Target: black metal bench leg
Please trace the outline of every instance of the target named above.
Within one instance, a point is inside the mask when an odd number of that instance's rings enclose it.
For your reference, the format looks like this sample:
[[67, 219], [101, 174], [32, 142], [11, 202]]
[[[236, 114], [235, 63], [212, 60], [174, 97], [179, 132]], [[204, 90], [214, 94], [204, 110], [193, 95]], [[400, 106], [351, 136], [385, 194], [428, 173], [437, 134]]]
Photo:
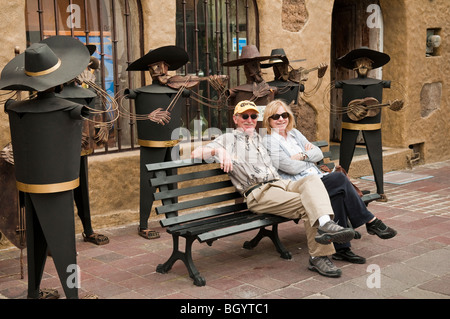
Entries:
[[173, 265], [177, 260], [181, 260], [185, 265], [189, 273], [189, 276], [193, 279], [196, 286], [203, 286], [206, 284], [206, 280], [200, 275], [197, 269], [194, 264], [192, 257], [192, 245], [196, 238], [186, 238], [186, 248], [184, 253], [179, 250], [179, 236], [173, 234], [173, 250], [171, 255], [167, 261], [163, 264], [159, 264], [156, 269], [157, 272], [163, 274], [169, 272]]
[[251, 250], [249, 249], [251, 249], [255, 248], [259, 243], [262, 238], [266, 236], [266, 234], [267, 230], [264, 228], [260, 228], [260, 229], [256, 236], [251, 240], [244, 243], [243, 248]]
[[278, 225], [273, 225], [272, 230], [268, 230], [264, 228], [260, 228], [259, 232], [258, 233], [252, 240], [248, 241], [245, 242], [243, 246], [246, 249], [252, 249], [258, 245], [260, 241], [263, 237], [269, 237], [272, 241], [275, 246], [276, 250], [280, 253], [281, 258], [286, 259], [291, 259], [292, 257], [290, 253], [284, 246], [281, 242], [279, 238], [278, 231]]
[[172, 235], [173, 243], [173, 250], [171, 255], [167, 261], [163, 264], [159, 264], [156, 269], [157, 272], [160, 273], [164, 274], [169, 272], [173, 265], [178, 259], [182, 259], [183, 257], [183, 253], [179, 251], [179, 236], [175, 235]]
[[281, 242], [278, 232], [278, 224], [272, 226], [272, 230], [269, 236], [273, 242], [277, 250], [280, 254], [281, 258], [286, 259], [291, 259], [292, 257], [290, 253], [284, 246]]
[[203, 286], [206, 284], [206, 280], [201, 276], [194, 264], [192, 257], [192, 245], [195, 240], [195, 236], [191, 238], [186, 238], [186, 247], [184, 255], [184, 258], [182, 259], [186, 266], [190, 276], [194, 281], [195, 286]]

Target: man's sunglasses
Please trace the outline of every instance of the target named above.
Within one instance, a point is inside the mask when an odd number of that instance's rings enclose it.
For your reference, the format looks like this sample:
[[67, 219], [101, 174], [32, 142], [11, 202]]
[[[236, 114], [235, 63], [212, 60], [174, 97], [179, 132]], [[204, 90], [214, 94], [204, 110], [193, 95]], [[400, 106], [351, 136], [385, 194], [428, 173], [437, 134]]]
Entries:
[[289, 117], [289, 113], [287, 112], [285, 112], [281, 114], [273, 114], [273, 115], [268, 118], [270, 118], [274, 120], [278, 120], [281, 116], [284, 120], [285, 119]]
[[251, 114], [251, 115], [244, 113], [245, 114], [241, 114], [239, 115], [243, 118], [241, 119], [247, 120], [250, 116], [252, 120], [254, 120], [258, 118], [258, 114]]

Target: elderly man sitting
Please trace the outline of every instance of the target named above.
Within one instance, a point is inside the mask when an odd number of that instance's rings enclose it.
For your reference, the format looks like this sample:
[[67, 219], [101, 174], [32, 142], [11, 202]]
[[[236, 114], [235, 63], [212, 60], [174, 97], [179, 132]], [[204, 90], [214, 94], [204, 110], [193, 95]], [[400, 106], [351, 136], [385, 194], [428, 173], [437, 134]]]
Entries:
[[333, 220], [334, 215], [328, 194], [323, 184], [318, 176], [311, 176], [298, 181], [281, 180], [276, 168], [272, 164], [269, 155], [262, 142], [262, 137], [255, 131], [259, 110], [252, 101], [241, 101], [236, 105], [233, 118], [237, 128], [231, 132], [222, 135], [205, 146], [197, 148], [190, 154], [194, 158], [199, 158], [209, 161], [213, 159], [219, 161], [223, 170], [228, 173], [233, 184], [240, 193], [244, 195], [248, 208], [255, 213], [265, 213], [274, 214], [293, 219], [302, 219], [305, 225], [308, 247], [310, 255], [309, 264], [309, 269], [318, 272], [322, 275], [332, 277], [341, 277], [342, 271], [334, 265], [328, 257], [335, 252], [333, 245], [328, 245], [332, 242], [341, 243], [350, 241], [354, 236], [354, 230], [337, 225]]

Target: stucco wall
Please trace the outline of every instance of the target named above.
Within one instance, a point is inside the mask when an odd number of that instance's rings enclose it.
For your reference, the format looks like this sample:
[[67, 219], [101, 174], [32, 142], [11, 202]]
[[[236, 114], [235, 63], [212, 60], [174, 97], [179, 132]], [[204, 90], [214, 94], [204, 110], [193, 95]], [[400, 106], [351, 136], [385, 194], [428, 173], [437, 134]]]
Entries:
[[[291, 63], [294, 68], [302, 67], [307, 68], [311, 68], [317, 66], [321, 63], [326, 63], [330, 66], [331, 30], [331, 18], [334, 0], [305, 0], [306, 9], [308, 17], [306, 22], [300, 30], [296, 31], [289, 31], [287, 27], [283, 28], [282, 17], [283, 1], [263, 0], [257, 1], [259, 11], [260, 23], [260, 50], [261, 55], [270, 55], [272, 49], [279, 48], [283, 48], [290, 60], [307, 59], [307, 61]], [[311, 98], [308, 101], [317, 113], [316, 123], [317, 127], [316, 138], [328, 140], [329, 134], [329, 112], [324, 110], [323, 99], [326, 87], [330, 82], [329, 70], [327, 71], [319, 91]], [[306, 91], [310, 90], [315, 84], [317, 80], [317, 72], [310, 74], [308, 81], [306, 83]], [[265, 79], [269, 80], [273, 79], [273, 73], [267, 69]], [[303, 10], [303, 7], [299, 7], [298, 10]]]
[[[149, 1], [143, 0], [141, 2], [143, 14], [144, 36], [144, 52], [146, 53], [150, 50], [163, 46], [170, 45], [175, 45], [176, 41], [176, 1]], [[146, 71], [146, 84], [151, 84], [151, 78]]]
[[[418, 0], [399, 1], [391, 0], [382, 0], [381, 4], [383, 11], [385, 26], [385, 51], [390, 53], [391, 61], [384, 69], [384, 78], [400, 82], [406, 88], [405, 109], [401, 113], [383, 112], [383, 121], [385, 125], [383, 132], [384, 138], [383, 142], [391, 146], [399, 146], [420, 145], [421, 155], [425, 162], [434, 162], [450, 158], [450, 137], [449, 106], [450, 92], [448, 87], [450, 78], [450, 51], [448, 38], [450, 26], [450, 3], [445, 0], [426, 1]], [[430, 57], [425, 57], [426, 45], [426, 28], [441, 28], [442, 45], [439, 49], [440, 56]], [[423, 111], [425, 102], [420, 100], [422, 92], [422, 99], [431, 96], [438, 107], [430, 113]], [[438, 83], [437, 87], [442, 87], [440, 100], [435, 92], [428, 93], [421, 90], [431, 83]]]
[[[392, 80], [392, 88], [385, 90], [385, 101], [403, 97], [406, 106], [402, 112], [394, 112], [383, 108], [383, 145], [390, 147], [415, 147], [420, 153], [422, 162], [434, 162], [450, 158], [449, 108], [450, 92], [448, 88], [450, 73], [450, 54], [448, 37], [450, 25], [450, 3], [445, 0], [424, 1], [420, 0], [380, 0], [384, 23], [384, 51], [391, 56], [391, 60], [383, 69], [383, 79]], [[260, 47], [262, 55], [270, 54], [271, 49], [280, 47], [284, 48], [290, 59], [306, 58], [307, 62], [297, 62], [294, 67], [312, 67], [322, 62], [331, 63], [329, 59], [331, 43], [331, 19], [334, 1], [330, 0], [305, 0], [308, 20], [298, 32], [287, 27], [283, 22], [283, 1], [258, 0], [260, 23]], [[329, 139], [329, 114], [323, 104], [323, 97], [330, 80], [328, 71], [321, 88], [310, 101], [317, 114], [316, 122], [318, 139]], [[426, 57], [426, 28], [440, 28], [442, 43], [439, 49], [440, 56]], [[266, 72], [266, 79], [270, 80], [273, 76], [270, 70]], [[315, 79], [311, 78], [311, 84]]]

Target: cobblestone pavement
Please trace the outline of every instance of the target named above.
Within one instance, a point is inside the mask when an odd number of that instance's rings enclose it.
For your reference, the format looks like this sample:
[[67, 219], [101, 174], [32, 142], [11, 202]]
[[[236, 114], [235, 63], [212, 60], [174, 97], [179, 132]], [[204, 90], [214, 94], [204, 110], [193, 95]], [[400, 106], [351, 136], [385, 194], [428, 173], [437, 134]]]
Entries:
[[[102, 247], [83, 242], [81, 235], [77, 235], [78, 264], [81, 270], [81, 280], [80, 297], [90, 292], [98, 295], [100, 299], [187, 299], [191, 300], [220, 299], [440, 299], [450, 299], [450, 161], [419, 166], [405, 172], [428, 175], [434, 177], [401, 185], [385, 184], [385, 191], [389, 199], [386, 203], [372, 202], [368, 208], [387, 224], [398, 231], [398, 235], [390, 240], [382, 240], [367, 233], [365, 227], [359, 227], [362, 239], [352, 241], [352, 251], [367, 258], [366, 264], [360, 265], [338, 261], [334, 263], [344, 271], [340, 278], [327, 278], [308, 270], [308, 256], [303, 226], [292, 223], [285, 223], [280, 226], [281, 240], [294, 256], [291, 260], [281, 259], [268, 239], [264, 239], [254, 250], [242, 249], [243, 242], [254, 235], [246, 233], [216, 241], [211, 246], [194, 243], [193, 257], [197, 267], [206, 280], [206, 287], [195, 287], [183, 264], [178, 261], [167, 275], [155, 272], [157, 265], [165, 261], [171, 253], [172, 237], [164, 231], [155, 220], [150, 224], [161, 232], [161, 238], [156, 240], [145, 240], [137, 235], [137, 224], [100, 230], [110, 237], [110, 243]], [[20, 278], [20, 251], [14, 248], [0, 251], [0, 299], [25, 299], [27, 289], [26, 256], [22, 258], [24, 265], [24, 279]], [[56, 288], [64, 295], [50, 256], [47, 261], [41, 287]], [[355, 178], [355, 183], [362, 189], [376, 190], [374, 182]]]

